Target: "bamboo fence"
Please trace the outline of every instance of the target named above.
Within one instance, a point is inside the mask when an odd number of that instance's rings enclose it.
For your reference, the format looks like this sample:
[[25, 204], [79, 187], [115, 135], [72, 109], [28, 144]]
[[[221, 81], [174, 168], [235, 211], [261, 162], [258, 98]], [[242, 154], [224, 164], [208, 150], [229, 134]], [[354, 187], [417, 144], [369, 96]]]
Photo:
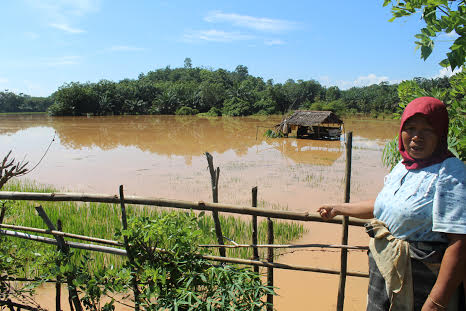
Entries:
[[[206, 153], [211, 179], [213, 199], [213, 203], [201, 201], [196, 202], [177, 200], [124, 195], [123, 186], [119, 187], [119, 195], [80, 193], [37, 193], [0, 191], [0, 200], [52, 201], [57, 202], [73, 201], [78, 202], [94, 202], [120, 204], [122, 215], [122, 226], [124, 230], [127, 225], [125, 204], [129, 204], [203, 211], [211, 211], [214, 220], [218, 244], [199, 245], [203, 247], [218, 248], [221, 256], [198, 255], [212, 261], [253, 266], [256, 272], [261, 267], [267, 268], [267, 284], [273, 287], [273, 269], [282, 269], [340, 275], [339, 287], [337, 299], [337, 310], [343, 310], [346, 276], [368, 278], [368, 273], [347, 271], [347, 250], [367, 250], [367, 246], [348, 246], [348, 226], [363, 226], [367, 222], [357, 219], [338, 216], [328, 221], [324, 221], [317, 213], [282, 211], [257, 207], [257, 186], [252, 189], [252, 207], [218, 203], [218, 187], [220, 168], [214, 169], [212, 155]], [[133, 256], [128, 250], [128, 241], [121, 242], [63, 232], [60, 225], [57, 230], [40, 205], [35, 208], [49, 229], [43, 229], [3, 224], [4, 207], [0, 212], [0, 234], [7, 236], [25, 239], [55, 245], [61, 250], [66, 252], [71, 248], [127, 256], [129, 260], [133, 260]], [[340, 245], [322, 244], [274, 244], [274, 234], [273, 219], [291, 220], [309, 222], [321, 222], [342, 224], [342, 241]], [[273, 262], [275, 249], [302, 249], [304, 248], [332, 248], [341, 250], [340, 270], [326, 269]], [[252, 244], [238, 244], [232, 241], [233, 245], [225, 245], [218, 216], [220, 212], [252, 216]], [[347, 134], [346, 146], [345, 202], [349, 202], [350, 194], [352, 132]], [[253, 260], [226, 257], [225, 248], [253, 248]], [[257, 217], [267, 217], [267, 244], [257, 244]], [[267, 248], [267, 260], [259, 260], [258, 248]], [[139, 311], [137, 284], [134, 282], [135, 311]], [[88, 244], [63, 240], [65, 237], [105, 245]], [[79, 301], [70, 301], [70, 305], [78, 311], [82, 310]], [[66, 280], [70, 293], [76, 293], [72, 285], [74, 280]], [[267, 300], [270, 304], [267, 310], [273, 310], [273, 295], [268, 295]], [[48, 234], [54, 236], [51, 238], [30, 234], [25, 232]], [[59, 287], [57, 284], [57, 310], [61, 310], [59, 303]], [[155, 251], [164, 252], [163, 248]], [[62, 281], [56, 280], [58, 284]]]

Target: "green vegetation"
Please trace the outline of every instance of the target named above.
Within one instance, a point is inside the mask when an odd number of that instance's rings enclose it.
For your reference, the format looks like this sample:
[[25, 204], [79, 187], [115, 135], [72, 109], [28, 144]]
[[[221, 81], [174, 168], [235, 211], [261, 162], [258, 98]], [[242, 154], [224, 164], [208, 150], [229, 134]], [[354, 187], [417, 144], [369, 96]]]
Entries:
[[24, 113], [41, 112], [45, 112], [49, 106], [53, 104], [53, 99], [50, 97], [32, 97], [21, 93], [17, 95], [14, 93], [7, 90], [0, 93], [0, 113], [16, 113], [20, 112]]
[[270, 129], [268, 129], [264, 134], [265, 137], [272, 138], [278, 138], [283, 137], [283, 133], [282, 132], [278, 132], [278, 133]]
[[[420, 12], [422, 20], [426, 23], [426, 27], [421, 29], [421, 33], [415, 36], [419, 40], [414, 43], [421, 48], [421, 58], [427, 59], [434, 48], [434, 40], [439, 34], [455, 32], [459, 37], [450, 45], [450, 52], [446, 53], [447, 58], [441, 61], [440, 65], [451, 69], [462, 68], [461, 72], [450, 78], [448, 85], [433, 85], [422, 83], [416, 80], [402, 82], [398, 87], [398, 97], [401, 99], [394, 117], [400, 118], [402, 112], [408, 103], [417, 97], [430, 96], [440, 99], [446, 104], [450, 119], [448, 139], [448, 146], [451, 152], [463, 161], [466, 161], [466, 126], [465, 122], [466, 106], [466, 74], [465, 70], [466, 56], [466, 33], [465, 22], [466, 6], [465, 1], [429, 0], [409, 0], [403, 1], [397, 0], [396, 4], [389, 0], [384, 0], [384, 6], [392, 3], [392, 21], [398, 18], [415, 14]], [[385, 146], [382, 159], [385, 166], [393, 168], [401, 159], [398, 149], [398, 137], [396, 137]]]
[[[199, 114], [203, 116], [237, 116], [282, 114], [298, 109], [321, 110], [329, 110], [341, 115], [349, 115], [362, 114], [373, 117], [383, 114], [389, 114], [395, 112], [400, 101], [397, 92], [397, 84], [390, 85], [386, 82], [364, 87], [354, 87], [347, 90], [340, 90], [337, 86], [325, 87], [315, 80], [306, 81], [289, 79], [284, 83], [275, 83], [271, 80], [265, 81], [261, 78], [249, 75], [247, 67], [240, 65], [232, 72], [222, 69], [212, 70], [196, 67], [171, 68], [167, 67], [139, 75], [138, 79], [133, 80], [127, 79], [117, 82], [102, 80], [96, 83], [86, 83], [72, 82], [64, 84], [48, 98], [31, 98], [25, 95], [15, 95], [10, 92], [0, 93], [0, 112], [48, 111], [50, 115], [79, 115], [168, 114], [188, 115]], [[437, 88], [444, 89], [450, 87], [449, 77], [432, 79], [416, 78], [414, 80], [425, 88]]]
[[[113, 239], [121, 226], [120, 205], [97, 203], [54, 202], [42, 202], [36, 203], [25, 201], [7, 201], [8, 210], [5, 223], [40, 228], [47, 228], [36, 212], [33, 206], [41, 205], [54, 223], [60, 218], [63, 223], [63, 230], [72, 233], [108, 239]], [[223, 235], [240, 244], [250, 244], [252, 240], [252, 224], [242, 218], [229, 216], [227, 217], [220, 215], [220, 219]], [[304, 232], [304, 227], [296, 222], [282, 221], [275, 221], [274, 227], [276, 243], [287, 243], [300, 237]], [[164, 217], [170, 212], [166, 209], [146, 206], [137, 206], [127, 205], [127, 213], [129, 218], [141, 217], [156, 218]], [[57, 192], [59, 190], [32, 182], [15, 182], [11, 181], [4, 186], [2, 190], [7, 191], [40, 192]], [[211, 217], [205, 216], [199, 218], [198, 224], [203, 236], [203, 244], [217, 244], [214, 230], [215, 226]], [[101, 268], [105, 265], [112, 264], [120, 267], [121, 257], [91, 252], [89, 266], [95, 268]], [[252, 258], [252, 249], [240, 248], [238, 249], [227, 249], [227, 256], [246, 258]], [[38, 251], [53, 248], [49, 246], [24, 240], [18, 240], [14, 242], [20, 247], [33, 248]], [[266, 244], [267, 225], [266, 221], [259, 221], [259, 243]], [[75, 250], [79, 254], [85, 254], [83, 250]], [[180, 215], [185, 213], [179, 211]]]
[[[168, 211], [146, 206], [127, 206], [129, 221], [127, 230], [120, 230], [120, 205], [92, 203], [4, 201], [0, 203], [8, 206], [5, 223], [40, 228], [46, 228], [33, 207], [40, 204], [54, 223], [60, 218], [63, 222], [63, 230], [67, 232], [122, 241], [124, 236], [130, 245], [131, 260], [125, 257], [73, 249], [66, 253], [56, 250], [56, 246], [47, 245], [22, 239], [0, 236], [0, 299], [13, 299], [39, 307], [29, 296], [37, 286], [50, 279], [73, 280], [72, 285], [80, 295], [81, 302], [87, 310], [113, 310], [115, 302], [112, 297], [132, 292], [136, 285], [139, 293], [138, 302], [141, 310], [259, 310], [264, 310], [267, 304], [262, 297], [267, 294], [274, 294], [273, 288], [263, 285], [260, 277], [250, 269], [227, 265], [216, 266], [197, 255], [217, 253], [210, 248], [201, 248], [200, 244], [216, 244], [213, 220], [202, 213]], [[251, 243], [251, 224], [238, 218], [220, 216], [223, 234], [238, 243]], [[286, 243], [301, 236], [304, 232], [303, 226], [293, 222], [275, 222], [274, 231], [277, 243]], [[4, 185], [2, 190], [13, 191], [57, 192], [51, 187], [31, 182], [10, 182]], [[227, 250], [227, 256], [252, 257], [252, 251], [247, 249]], [[263, 220], [259, 225], [259, 243], [266, 243], [267, 224]], [[38, 279], [33, 282], [26, 282], [18, 286], [7, 279], [12, 276]], [[165, 252], [155, 252], [153, 247], [162, 248]], [[109, 296], [112, 300], [101, 301]]]
[[[88, 310], [114, 310], [114, 295], [124, 295], [135, 291], [134, 302], [141, 310], [264, 310], [267, 304], [262, 298], [267, 294], [274, 294], [273, 288], [263, 285], [260, 276], [250, 269], [226, 265], [215, 266], [197, 254], [206, 252], [197, 245], [204, 241], [204, 233], [200, 227], [199, 221], [204, 216], [191, 213], [180, 213], [172, 212], [156, 218], [142, 217], [132, 218], [128, 224], [128, 229], [116, 233], [120, 238], [124, 237], [129, 244], [128, 249], [130, 256], [122, 260], [121, 266], [117, 268], [108, 263], [98, 268], [90, 268], [89, 262], [92, 261], [88, 254], [82, 254], [78, 251], [56, 251], [55, 246], [40, 251], [37, 246], [28, 248], [17, 247], [14, 241], [0, 236], [0, 272], [0, 299], [14, 299], [40, 307], [28, 296], [38, 284], [50, 279], [58, 279], [67, 280], [69, 289], [74, 290], [77, 294], [73, 300], [74, 310], [82, 310], [81, 304]], [[26, 281], [27, 286], [12, 286], [6, 277], [23, 273], [32, 268], [38, 272], [39, 281], [30, 283]], [[105, 296], [113, 298], [104, 304], [102, 300]], [[165, 251], [155, 251], [156, 247]]]
[[466, 4], [464, 0], [385, 0], [383, 5], [386, 6], [392, 3], [392, 18], [390, 21], [407, 16], [410, 16], [419, 13], [421, 19], [426, 23], [425, 27], [421, 29], [421, 33], [416, 35], [416, 49], [421, 48], [421, 57], [425, 60], [429, 57], [434, 47], [435, 43], [434, 39], [437, 39], [442, 34], [456, 33], [458, 36], [455, 40], [451, 40], [450, 52], [446, 53], [446, 58], [439, 63], [444, 67], [449, 67], [453, 70], [464, 66], [466, 55], [466, 30], [465, 26]]
[[[187, 115], [198, 114], [212, 116], [234, 116], [283, 114], [296, 109], [329, 110], [342, 114], [353, 114], [360, 113], [375, 116], [381, 113], [393, 113], [400, 102], [397, 95], [397, 85], [390, 85], [386, 82], [365, 87], [355, 87], [344, 91], [334, 87], [325, 88], [316, 81], [288, 80], [284, 83], [273, 83], [272, 79], [265, 82], [262, 78], [249, 75], [247, 67], [240, 65], [232, 73], [223, 69], [214, 70], [188, 67], [172, 69], [168, 67], [142, 74], [135, 80], [126, 79], [119, 82], [103, 80], [97, 83], [85, 83], [73, 82], [62, 85], [52, 96], [54, 103], [47, 111], [53, 115], [80, 115], [89, 113], [97, 115], [120, 114], [178, 114]], [[450, 87], [448, 78], [427, 79], [417, 78], [421, 83], [441, 88]]]

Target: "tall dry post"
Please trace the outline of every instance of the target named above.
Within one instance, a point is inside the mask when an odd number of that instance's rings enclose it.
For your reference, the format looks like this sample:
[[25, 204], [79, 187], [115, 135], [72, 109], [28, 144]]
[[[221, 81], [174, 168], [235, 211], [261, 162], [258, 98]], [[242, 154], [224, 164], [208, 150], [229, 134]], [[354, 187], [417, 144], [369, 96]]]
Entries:
[[[337, 305], [337, 311], [343, 311], [345, 294], [345, 290], [347, 271], [347, 249], [341, 248], [341, 263], [339, 285]], [[346, 146], [346, 157], [345, 180], [345, 203], [349, 203], [350, 199], [351, 172], [352, 145], [352, 132], [347, 133]], [[348, 225], [349, 217], [345, 216], [342, 223], [342, 236], [341, 245], [348, 245]]]
[[[124, 244], [126, 251], [128, 259], [131, 265], [131, 284], [132, 284], [135, 303], [135, 311], [139, 311], [140, 307], [138, 282], [136, 276], [136, 272], [134, 266], [134, 258], [132, 253], [129, 247], [128, 238], [124, 235]], [[126, 210], [124, 200], [124, 192], [123, 185], [120, 185], [119, 188], [120, 201], [121, 211], [122, 224], [123, 230], [127, 230], [127, 221]]]
[[[70, 304], [70, 309], [73, 310], [74, 305], [74, 310], [79, 311], [83, 311], [81, 304], [76, 288], [74, 284], [74, 277], [68, 274], [67, 277], [67, 281], [69, 294]], [[52, 222], [47, 215], [41, 205], [35, 208], [39, 215], [50, 230], [56, 231], [56, 229]], [[67, 256], [69, 255], [69, 248], [66, 243], [63, 237], [59, 235], [54, 235], [60, 250]]]
[[[257, 246], [258, 242], [258, 231], [257, 216], [252, 216], [252, 244]], [[252, 188], [252, 207], [257, 207], [257, 193], [258, 189], [257, 186]], [[253, 260], [259, 260], [259, 254], [258, 249], [257, 247], [253, 247]], [[253, 269], [255, 273], [259, 273], [259, 267], [254, 265]]]
[[[211, 176], [212, 192], [213, 202], [218, 204], [218, 186], [220, 171], [219, 167], [216, 169], [214, 169], [213, 161], [213, 157], [210, 153], [206, 152], [205, 154], [207, 159], [209, 170]], [[212, 211], [212, 214], [215, 225], [215, 230], [219, 246], [220, 245], [224, 245], [223, 236], [219, 219], [218, 212], [216, 211]], [[226, 257], [226, 252], [225, 248], [219, 248], [220, 256]]]

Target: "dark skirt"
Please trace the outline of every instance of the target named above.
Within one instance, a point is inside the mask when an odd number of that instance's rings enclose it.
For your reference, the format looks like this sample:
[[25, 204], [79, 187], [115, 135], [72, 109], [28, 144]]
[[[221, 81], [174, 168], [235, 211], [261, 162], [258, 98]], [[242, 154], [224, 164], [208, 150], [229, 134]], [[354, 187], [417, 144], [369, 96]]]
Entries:
[[[386, 290], [385, 281], [378, 268], [370, 252], [368, 252], [369, 262], [369, 283], [368, 290], [367, 311], [376, 311], [380, 310], [384, 311], [388, 311], [390, 307], [390, 302]], [[428, 268], [422, 261], [411, 258], [413, 282], [414, 310], [421, 310], [423, 305], [436, 281], [437, 275]], [[460, 306], [464, 306], [464, 297], [461, 297], [458, 305]], [[465, 310], [460, 307], [459, 310]]]

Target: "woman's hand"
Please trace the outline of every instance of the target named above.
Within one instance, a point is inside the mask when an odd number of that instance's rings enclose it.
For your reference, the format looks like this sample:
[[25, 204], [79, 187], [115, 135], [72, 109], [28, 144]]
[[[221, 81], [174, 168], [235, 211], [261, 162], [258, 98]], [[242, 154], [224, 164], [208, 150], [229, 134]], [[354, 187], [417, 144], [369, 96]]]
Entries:
[[316, 211], [320, 214], [321, 218], [325, 220], [329, 220], [340, 214], [338, 209], [336, 205], [326, 204], [324, 205], [323, 205]]
[[374, 204], [375, 200], [369, 200], [367, 201], [362, 201], [354, 203], [327, 204], [322, 205], [317, 211], [324, 220], [329, 220], [339, 215], [348, 216], [363, 219], [369, 219], [373, 218]]

